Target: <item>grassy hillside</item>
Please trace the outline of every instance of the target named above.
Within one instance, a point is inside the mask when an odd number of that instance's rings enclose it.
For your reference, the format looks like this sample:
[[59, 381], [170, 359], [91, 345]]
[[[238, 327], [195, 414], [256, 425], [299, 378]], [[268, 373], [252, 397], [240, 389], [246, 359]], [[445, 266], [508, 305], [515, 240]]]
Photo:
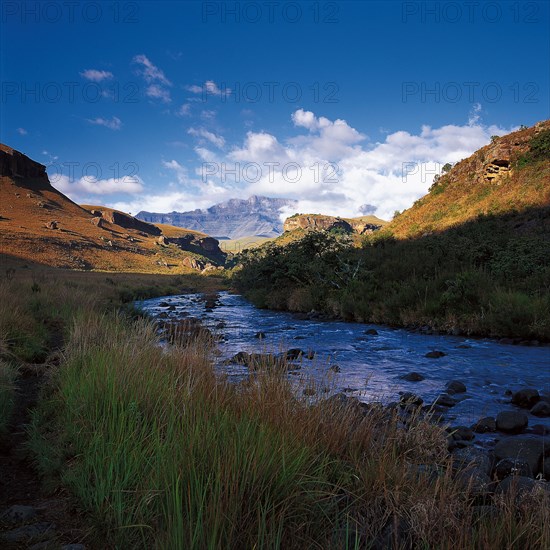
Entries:
[[386, 229], [398, 238], [415, 237], [449, 228], [475, 219], [480, 215], [498, 215], [535, 207], [550, 206], [550, 120], [525, 129], [497, 138], [467, 159], [461, 161], [436, 180], [428, 194], [417, 201], [414, 206], [397, 216]]
[[[313, 309], [347, 319], [415, 327], [426, 326], [447, 332], [545, 340], [550, 339], [550, 130], [546, 123], [511, 134], [484, 148], [456, 166], [438, 181], [429, 194], [381, 230], [357, 241], [334, 232], [291, 232], [264, 247], [243, 253], [240, 258], [242, 268], [235, 275], [236, 286], [259, 306], [308, 312]], [[511, 163], [498, 179], [486, 182], [488, 168], [508, 158]]]
[[[0, 252], [25, 260], [57, 267], [88, 270], [92, 269], [117, 272], [137, 272], [167, 274], [172, 273], [187, 273], [191, 271], [185, 259], [198, 257], [204, 266], [207, 262], [223, 263], [223, 256], [219, 250], [201, 249], [201, 240], [208, 236], [179, 228], [159, 227], [140, 221], [125, 213], [101, 206], [79, 206], [51, 185], [43, 165], [6, 146], [0, 145]], [[165, 235], [181, 237], [190, 236], [194, 239], [192, 251], [181, 246], [159, 243], [159, 238]]]

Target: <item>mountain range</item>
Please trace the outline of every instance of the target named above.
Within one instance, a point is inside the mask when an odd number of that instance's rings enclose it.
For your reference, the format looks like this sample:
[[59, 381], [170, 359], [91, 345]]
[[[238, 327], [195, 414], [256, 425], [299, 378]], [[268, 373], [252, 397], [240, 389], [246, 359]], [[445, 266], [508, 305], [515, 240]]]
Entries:
[[141, 220], [156, 224], [166, 224], [202, 232], [221, 240], [230, 239], [238, 239], [252, 236], [269, 238], [276, 237], [283, 233], [283, 221], [281, 217], [281, 209], [285, 207], [292, 207], [296, 205], [297, 201], [281, 198], [272, 198], [254, 195], [247, 199], [231, 199], [208, 208], [184, 212], [157, 213], [144, 211], [140, 211], [135, 217]]

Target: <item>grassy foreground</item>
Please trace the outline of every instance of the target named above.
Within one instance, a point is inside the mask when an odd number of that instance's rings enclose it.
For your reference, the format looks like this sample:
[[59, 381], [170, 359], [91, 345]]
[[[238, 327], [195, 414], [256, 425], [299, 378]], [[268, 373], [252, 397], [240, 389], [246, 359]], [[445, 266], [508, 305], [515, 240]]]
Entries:
[[[542, 490], [524, 498], [518, 507], [512, 495], [494, 498], [489, 508], [482, 506], [491, 497], [477, 496], [454, 476], [443, 429], [415, 415], [404, 423], [396, 413], [374, 406], [365, 411], [356, 402], [303, 396], [292, 388], [284, 375], [266, 366], [244, 383], [232, 386], [214, 371], [208, 357], [214, 343], [204, 335], [163, 349], [152, 323], [120, 308], [130, 295], [141, 295], [144, 281], [122, 280], [109, 276], [51, 272], [38, 279], [17, 276], [0, 280], [0, 359], [11, 367], [2, 390], [3, 403], [9, 403], [15, 369], [22, 364], [39, 363], [49, 376], [30, 428], [30, 450], [46, 482], [68, 488], [95, 529], [88, 545], [103, 548], [411, 548], [546, 548], [550, 546], [550, 496]], [[198, 280], [171, 286], [173, 293], [200, 283], [208, 291], [215, 282]], [[52, 355], [53, 346], [61, 344], [63, 350]]]

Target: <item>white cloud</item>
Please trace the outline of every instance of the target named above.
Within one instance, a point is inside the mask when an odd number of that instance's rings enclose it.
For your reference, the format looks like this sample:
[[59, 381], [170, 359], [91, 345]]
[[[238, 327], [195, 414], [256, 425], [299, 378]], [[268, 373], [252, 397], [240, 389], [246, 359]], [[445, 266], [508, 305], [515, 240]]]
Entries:
[[113, 74], [111, 72], [107, 71], [92, 69], [88, 69], [81, 72], [80, 75], [84, 78], [91, 81], [96, 82], [100, 82], [107, 79], [113, 78]]
[[141, 179], [137, 176], [124, 176], [120, 178], [98, 179], [89, 176], [83, 177], [77, 180], [70, 180], [68, 176], [61, 174], [49, 174], [51, 184], [74, 201], [80, 204], [90, 202], [86, 197], [102, 195], [113, 195], [121, 193], [128, 194], [137, 194], [142, 193], [144, 189], [144, 185]]
[[231, 94], [232, 90], [228, 88], [223, 84], [221, 84], [221, 89], [213, 80], [208, 80], [202, 85], [190, 85], [185, 87], [185, 89], [193, 93], [198, 94], [218, 96], [227, 96]]
[[[512, 130], [485, 126], [471, 119], [466, 125], [448, 125], [437, 128], [423, 126], [416, 134], [405, 131], [393, 132], [377, 143], [367, 143], [366, 137], [342, 119], [331, 120], [300, 109], [292, 114], [292, 120], [297, 128], [307, 128], [308, 134], [294, 135], [282, 141], [268, 132], [248, 132], [242, 145], [233, 148], [221, 159], [206, 149], [195, 149], [201, 161], [225, 163], [228, 172], [238, 164], [238, 178], [227, 177], [225, 183], [221, 177], [221, 170], [210, 176], [218, 179], [222, 185], [232, 184], [240, 198], [255, 194], [293, 198], [299, 201], [297, 211], [350, 216], [361, 215], [365, 205], [374, 205], [378, 216], [389, 219], [395, 211], [410, 207], [414, 201], [426, 193], [441, 165], [467, 157], [490, 140], [491, 135], [505, 133]], [[254, 162], [261, 169], [245, 169]]]
[[133, 62], [141, 66], [140, 74], [144, 77], [146, 81], [151, 82], [156, 81], [167, 86], [171, 86], [172, 84], [166, 77], [163, 71], [152, 63], [145, 55], [142, 54], [134, 56]]
[[170, 92], [168, 88], [172, 86], [172, 82], [167, 78], [162, 70], [151, 62], [144, 54], [134, 56], [132, 61], [139, 66], [138, 72], [148, 84], [145, 92], [148, 97], [159, 99], [166, 104], [171, 101]]
[[217, 147], [221, 149], [225, 146], [225, 139], [221, 136], [219, 136], [203, 128], [199, 128], [197, 129], [193, 128], [189, 128], [188, 133], [189, 134], [196, 137], [201, 138], [208, 141], [213, 144]]
[[191, 104], [189, 103], [184, 103], [186, 104], [182, 104], [180, 108], [176, 111], [176, 115], [179, 116], [183, 117], [187, 116], [191, 116]]
[[170, 161], [162, 161], [162, 165], [166, 168], [174, 172], [176, 176], [178, 183], [183, 184], [187, 183], [189, 178], [187, 169], [183, 166], [179, 164], [175, 159]]
[[469, 126], [473, 126], [477, 124], [481, 119], [481, 114], [482, 108], [480, 103], [475, 103], [472, 108], [469, 115], [468, 124]]
[[216, 115], [216, 111], [210, 110], [202, 110], [200, 114], [201, 118], [205, 120], [212, 120], [214, 119]]
[[[422, 126], [417, 132], [396, 131], [384, 136], [378, 143], [369, 142], [365, 136], [342, 119], [331, 120], [300, 109], [291, 115], [298, 132], [284, 140], [268, 132], [248, 132], [242, 143], [231, 147], [218, 136], [199, 127], [190, 133], [217, 147], [223, 143], [224, 149], [211, 150], [203, 144], [194, 148], [198, 163], [188, 169], [175, 160], [164, 161], [162, 166], [174, 175], [174, 182], [164, 192], [142, 193], [126, 202], [114, 202], [111, 206], [127, 211], [147, 210], [160, 212], [181, 211], [206, 207], [232, 197], [246, 198], [254, 194], [298, 199], [297, 206], [282, 212], [282, 218], [297, 211], [355, 217], [371, 211], [381, 218], [390, 219], [395, 211], [410, 207], [414, 201], [425, 194], [442, 164], [465, 158], [490, 141], [490, 137], [514, 130], [480, 124], [480, 119], [470, 120], [463, 125], [447, 125], [439, 127]], [[261, 170], [245, 170], [254, 162]], [[231, 170], [238, 166], [238, 177], [231, 176]], [[223, 178], [223, 167], [227, 172]]]
[[122, 123], [118, 117], [114, 116], [110, 119], [107, 119], [99, 117], [94, 119], [86, 119], [90, 124], [104, 126], [112, 130], [120, 130]]
[[165, 103], [169, 103], [171, 100], [170, 92], [165, 88], [157, 84], [151, 84], [146, 88], [145, 92], [147, 96], [153, 98], [158, 99]]
[[20, 127], [16, 129], [17, 133], [18, 133], [23, 136], [28, 134], [27, 130], [21, 127]]

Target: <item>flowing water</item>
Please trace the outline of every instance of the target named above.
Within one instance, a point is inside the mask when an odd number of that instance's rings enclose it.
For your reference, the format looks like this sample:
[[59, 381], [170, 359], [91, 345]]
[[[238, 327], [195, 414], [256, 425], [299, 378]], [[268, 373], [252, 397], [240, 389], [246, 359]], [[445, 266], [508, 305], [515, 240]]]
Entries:
[[[542, 394], [550, 395], [550, 346], [537, 347], [504, 345], [494, 340], [438, 335], [427, 335], [384, 326], [336, 321], [301, 320], [289, 313], [257, 309], [241, 296], [222, 291], [219, 295], [218, 306], [209, 311], [205, 307], [204, 297], [195, 294], [159, 298], [138, 302], [138, 306], [153, 316], [163, 315], [168, 319], [196, 317], [215, 334], [220, 336], [219, 353], [215, 358], [218, 367], [237, 379], [248, 375], [247, 367], [237, 365], [224, 365], [224, 361], [241, 351], [265, 353], [279, 353], [291, 348], [315, 351], [315, 359], [302, 358], [299, 362], [302, 368], [288, 376], [315, 379], [320, 387], [330, 387], [331, 392], [343, 391], [363, 401], [391, 402], [399, 400], [399, 392], [410, 391], [422, 397], [429, 404], [443, 391], [448, 380], [460, 380], [467, 386], [467, 393], [453, 396], [462, 400], [445, 415], [446, 420], [456, 425], [470, 425], [483, 416], [495, 416], [499, 411], [515, 409], [505, 391], [529, 387], [538, 389]], [[400, 377], [414, 371], [425, 377], [424, 381], [408, 382]], [[529, 415], [529, 424], [544, 424], [550, 427], [550, 418], [542, 419]], [[445, 356], [435, 359], [426, 358], [424, 354], [434, 350], [445, 352]], [[172, 311], [160, 306], [163, 301], [175, 307]], [[338, 365], [340, 372], [335, 375], [328, 367]], [[378, 335], [367, 335], [366, 330], [374, 328]], [[262, 340], [255, 337], [258, 332], [266, 333]]]

